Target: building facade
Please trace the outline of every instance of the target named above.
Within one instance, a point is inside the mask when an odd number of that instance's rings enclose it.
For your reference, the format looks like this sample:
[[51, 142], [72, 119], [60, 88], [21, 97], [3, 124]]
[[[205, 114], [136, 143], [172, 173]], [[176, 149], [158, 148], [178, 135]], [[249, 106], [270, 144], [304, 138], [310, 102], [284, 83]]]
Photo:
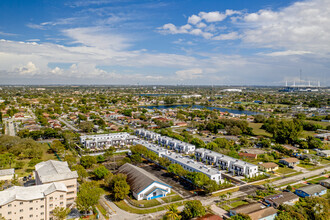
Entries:
[[59, 182], [57, 183], [62, 183], [66, 186], [67, 190], [65, 198], [67, 206], [71, 206], [75, 204], [74, 203], [77, 197], [77, 186], [78, 188], [77, 180], [78, 176], [77, 171], [71, 171], [69, 167], [68, 166], [67, 162], [56, 161], [54, 160], [51, 160], [47, 161], [36, 164], [34, 174], [36, 182], [36, 185], [40, 185], [45, 184]]
[[111, 146], [121, 146], [128, 145], [132, 144], [136, 137], [124, 132], [120, 133], [114, 133], [95, 135], [90, 135], [80, 136], [80, 143], [85, 147], [91, 149], [95, 149], [100, 148], [100, 149], [104, 148], [108, 148]]
[[39, 185], [27, 187], [15, 186], [8, 189], [0, 192], [0, 216], [4, 217], [7, 220], [19, 220], [23, 219], [40, 220], [53, 220], [52, 211], [57, 207], [67, 207], [66, 199], [67, 193], [67, 188], [64, 183], [50, 183], [48, 184]]

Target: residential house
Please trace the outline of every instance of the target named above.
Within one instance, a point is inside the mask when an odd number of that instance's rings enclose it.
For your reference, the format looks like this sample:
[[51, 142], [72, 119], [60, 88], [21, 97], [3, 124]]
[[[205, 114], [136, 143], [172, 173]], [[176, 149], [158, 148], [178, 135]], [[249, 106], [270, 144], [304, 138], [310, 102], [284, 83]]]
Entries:
[[330, 157], [330, 150], [319, 150], [318, 152], [317, 150], [317, 155], [323, 157]]
[[239, 157], [249, 159], [257, 159], [257, 154], [248, 153], [242, 152], [240, 152], [239, 155]]
[[15, 176], [15, 169], [13, 168], [9, 169], [6, 169], [0, 170], [0, 181], [8, 181], [12, 180]]
[[164, 197], [171, 192], [171, 186], [168, 185], [153, 175], [143, 169], [128, 163], [122, 165], [118, 170], [119, 173], [122, 173], [127, 175], [127, 181], [130, 186], [133, 195], [137, 200], [141, 200], [144, 199], [149, 200], [157, 198]]
[[229, 215], [232, 216], [239, 214], [239, 213], [248, 215], [251, 219], [252, 220], [274, 220], [277, 214], [277, 209], [273, 208], [272, 206], [268, 207], [260, 203], [253, 203], [251, 204], [243, 205], [236, 208], [232, 209], [229, 211]]
[[325, 187], [330, 188], [330, 179], [328, 179], [330, 178], [319, 181], [320, 185], [324, 186]]
[[284, 204], [288, 205], [292, 205], [299, 201], [299, 197], [293, 193], [291, 192], [282, 192], [282, 193], [274, 195], [271, 195], [264, 197], [264, 201], [269, 204], [275, 208], [277, 208], [281, 205]]
[[266, 163], [263, 163], [258, 165], [258, 166], [261, 171], [268, 172], [274, 171], [278, 170], [279, 166], [276, 163], [270, 162]]
[[285, 159], [281, 159], [280, 158], [279, 163], [281, 163], [291, 168], [292, 168], [296, 165], [299, 164], [299, 159], [295, 158], [283, 158]]
[[328, 189], [320, 185], [312, 184], [310, 185], [308, 185], [295, 190], [295, 194], [296, 194], [301, 197], [306, 198], [304, 197], [318, 196], [326, 194], [327, 190]]

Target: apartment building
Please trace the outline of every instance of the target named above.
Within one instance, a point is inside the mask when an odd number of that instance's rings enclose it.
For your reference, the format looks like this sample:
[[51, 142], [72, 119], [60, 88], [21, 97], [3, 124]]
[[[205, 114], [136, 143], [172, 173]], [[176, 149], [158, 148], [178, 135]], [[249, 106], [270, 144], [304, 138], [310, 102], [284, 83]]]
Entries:
[[221, 169], [224, 170], [228, 170], [228, 172], [232, 172], [233, 174], [238, 175], [252, 177], [258, 175], [258, 166], [253, 164], [248, 163], [244, 161], [234, 158], [209, 150], [202, 148], [198, 148], [200, 149], [196, 149], [195, 154], [197, 160], [206, 163], [217, 166]]
[[193, 160], [188, 157], [183, 156], [179, 154], [171, 152], [172, 153], [164, 154], [163, 157], [167, 158], [172, 162], [170, 163], [175, 163], [181, 165], [184, 169], [189, 171], [190, 172], [200, 172], [204, 174], [210, 178], [212, 180], [217, 181], [215, 182], [220, 183], [222, 182], [222, 178], [221, 173], [219, 170], [212, 168], [208, 167], [202, 163], [198, 162]]
[[160, 157], [163, 157], [161, 156], [167, 154], [168, 150], [159, 146], [148, 142], [144, 140], [143, 140], [138, 139], [133, 141], [133, 145], [142, 145], [148, 149], [149, 150], [155, 153]]
[[149, 141], [157, 141], [158, 144], [164, 147], [166, 147], [181, 153], [189, 154], [194, 153], [195, 149], [195, 146], [191, 144], [175, 139], [165, 136], [161, 136], [160, 134], [150, 131], [143, 129], [139, 129], [135, 131], [136, 135], [145, 139]]
[[52, 212], [54, 208], [59, 207], [67, 207], [66, 198], [68, 190], [64, 183], [58, 182], [51, 183], [40, 185], [31, 186], [29, 187], [15, 186], [0, 192], [0, 216], [4, 217], [7, 220], [21, 220], [25, 219], [38, 220], [53, 220]]
[[76, 199], [77, 195], [77, 180], [78, 176], [77, 171], [71, 171], [69, 167], [67, 162], [56, 161], [54, 160], [50, 160], [48, 161], [47, 161], [36, 164], [35, 169], [34, 175], [35, 177], [36, 185], [40, 185], [52, 183], [63, 183], [66, 187], [67, 191], [64, 199], [66, 200], [66, 205], [71, 207], [74, 203]]
[[107, 148], [111, 146], [121, 146], [131, 144], [136, 137], [124, 132], [120, 133], [114, 133], [95, 135], [90, 135], [80, 136], [80, 143], [87, 148], [95, 149], [96, 148]]
[[163, 146], [171, 149], [181, 153], [190, 154], [195, 152], [195, 146], [193, 145], [179, 140], [164, 136], [160, 136], [159, 138], [158, 136], [158, 143]]
[[150, 141], [157, 141], [158, 139], [161, 135], [152, 131], [147, 130], [143, 129], [137, 129], [135, 132], [136, 135], [140, 137], [144, 138]]

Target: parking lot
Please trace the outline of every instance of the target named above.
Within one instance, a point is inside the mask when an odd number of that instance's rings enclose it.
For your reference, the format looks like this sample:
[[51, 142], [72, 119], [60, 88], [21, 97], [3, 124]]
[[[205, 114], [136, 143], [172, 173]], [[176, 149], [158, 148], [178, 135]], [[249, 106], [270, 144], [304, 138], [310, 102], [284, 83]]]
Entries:
[[179, 179], [181, 180], [175, 179], [177, 178], [172, 177], [172, 175], [167, 172], [154, 164], [148, 163], [149, 164], [144, 164], [140, 167], [147, 171], [151, 173], [158, 178], [167, 184], [173, 187], [171, 188], [182, 196], [186, 198], [194, 195], [191, 191], [194, 190], [193, 186], [189, 183], [186, 181]]

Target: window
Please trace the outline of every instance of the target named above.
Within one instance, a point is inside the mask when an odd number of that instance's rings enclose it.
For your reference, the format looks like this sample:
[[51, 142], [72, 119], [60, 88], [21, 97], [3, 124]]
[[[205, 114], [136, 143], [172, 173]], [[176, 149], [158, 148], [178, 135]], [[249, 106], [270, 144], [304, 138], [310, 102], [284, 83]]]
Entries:
[[50, 197], [49, 200], [53, 200], [53, 197]]
[[44, 205], [41, 205], [40, 208], [44, 208]]
[[71, 192], [67, 192], [67, 196], [69, 194], [73, 194], [75, 192], [73, 191], [69, 191]]
[[53, 204], [48, 205], [51, 207], [53, 207]]
[[8, 204], [8, 207], [11, 207], [12, 205], [13, 204]]
[[12, 212], [8, 212], [9, 215], [13, 213]]
[[20, 219], [23, 219], [23, 216], [21, 216]]
[[73, 188], [74, 186], [75, 185], [71, 185], [67, 186], [67, 188]]
[[44, 215], [44, 212], [39, 213], [42, 215]]
[[33, 203], [32, 199], [31, 201], [28, 202]]
[[28, 216], [31, 218], [34, 216], [32, 215]]
[[20, 212], [23, 212], [23, 209], [20, 209]]
[[23, 205], [23, 202], [20, 202], [20, 205]]
[[60, 202], [60, 205], [63, 205], [63, 202]]
[[60, 195], [60, 199], [63, 199], [64, 196], [62, 195]]
[[30, 207], [29, 210], [33, 210], [33, 207]]

